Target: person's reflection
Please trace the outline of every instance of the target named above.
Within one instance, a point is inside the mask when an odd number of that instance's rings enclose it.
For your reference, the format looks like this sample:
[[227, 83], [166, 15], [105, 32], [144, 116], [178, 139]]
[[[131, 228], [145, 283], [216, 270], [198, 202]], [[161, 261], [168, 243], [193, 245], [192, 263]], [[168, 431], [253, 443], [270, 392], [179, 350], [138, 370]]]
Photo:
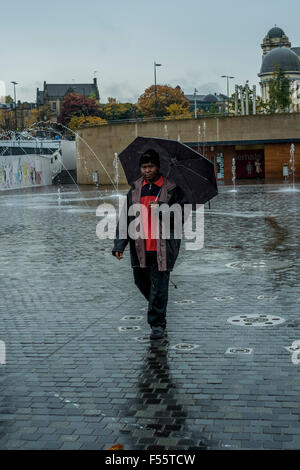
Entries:
[[[158, 438], [169, 438], [171, 433], [175, 437], [174, 432], [178, 433], [176, 438], [185, 436], [183, 430], [187, 414], [176, 396], [177, 389], [172, 379], [168, 362], [168, 354], [169, 344], [167, 339], [162, 340], [154, 340], [150, 342], [140, 373], [138, 385], [140, 401], [145, 419], [136, 419], [145, 429], [153, 430], [152, 437], [146, 437], [138, 441], [151, 449], [156, 446], [161, 446]], [[172, 445], [172, 438], [169, 443]], [[137, 418], [141, 414], [137, 413]]]
[[[188, 449], [205, 449], [209, 446], [201, 428], [191, 430], [187, 425], [186, 421], [188, 414], [182, 401], [183, 391], [179, 390], [173, 381], [168, 360], [169, 345], [168, 338], [161, 340], [152, 340], [145, 349], [145, 353], [136, 385], [136, 394], [133, 387], [130, 391], [133, 396], [128, 396], [127, 403], [123, 405], [119, 413], [120, 420], [127, 423], [121, 430], [123, 444], [125, 449], [138, 450]], [[196, 406], [193, 399], [191, 405]]]
[[278, 269], [270, 270], [266, 272], [272, 286], [272, 290], [276, 293], [280, 292], [284, 286], [294, 288], [297, 284], [296, 274], [293, 274], [294, 268], [294, 259], [295, 261], [297, 251], [293, 248], [287, 245], [287, 243], [292, 236], [289, 231], [290, 227], [285, 227], [279, 224], [275, 218], [269, 216], [264, 218], [268, 231], [266, 237], [267, 241], [263, 246], [266, 258], [267, 259], [274, 262], [276, 268], [276, 262], [278, 262]]

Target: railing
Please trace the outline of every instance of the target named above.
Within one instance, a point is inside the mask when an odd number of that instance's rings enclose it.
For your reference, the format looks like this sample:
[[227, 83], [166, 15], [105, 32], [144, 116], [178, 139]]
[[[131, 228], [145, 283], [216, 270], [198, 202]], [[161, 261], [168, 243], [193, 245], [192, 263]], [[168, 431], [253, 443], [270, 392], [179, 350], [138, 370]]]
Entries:
[[156, 122], [160, 122], [164, 121], [167, 122], [172, 120], [195, 120], [219, 117], [236, 117], [233, 115], [229, 115], [225, 113], [208, 113], [206, 114], [201, 114], [195, 118], [194, 116], [178, 115], [174, 116], [174, 119], [172, 119], [173, 117], [168, 115], [160, 117], [143, 117], [139, 118], [121, 119], [107, 120], [107, 124], [115, 124], [130, 123]]

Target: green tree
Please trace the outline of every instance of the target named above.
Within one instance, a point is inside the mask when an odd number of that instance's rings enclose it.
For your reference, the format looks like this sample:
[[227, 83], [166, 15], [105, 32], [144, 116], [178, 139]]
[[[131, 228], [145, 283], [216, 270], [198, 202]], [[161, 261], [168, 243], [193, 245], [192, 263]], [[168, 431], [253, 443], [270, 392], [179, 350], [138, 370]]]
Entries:
[[5, 103], [13, 103], [14, 102], [13, 98], [9, 95], [8, 94], [5, 98]]
[[275, 65], [274, 70], [273, 77], [269, 83], [269, 99], [267, 103], [267, 108], [268, 112], [272, 113], [281, 112], [288, 112], [291, 102], [291, 97], [290, 84], [289, 80], [285, 75], [283, 69], [277, 65]]

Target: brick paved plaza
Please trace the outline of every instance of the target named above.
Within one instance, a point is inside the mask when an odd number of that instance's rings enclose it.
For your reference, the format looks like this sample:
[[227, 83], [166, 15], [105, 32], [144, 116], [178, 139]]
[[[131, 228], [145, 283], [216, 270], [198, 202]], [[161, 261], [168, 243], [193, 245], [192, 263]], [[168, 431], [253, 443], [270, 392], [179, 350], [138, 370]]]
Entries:
[[[128, 250], [120, 263], [111, 255], [112, 241], [98, 239], [95, 232], [98, 220], [94, 212], [101, 201], [117, 203], [113, 193], [82, 187], [80, 195], [74, 186], [65, 187], [60, 200], [55, 187], [0, 193], [0, 339], [6, 345], [6, 364], [0, 365], [0, 449], [105, 449], [115, 444], [122, 444], [126, 450], [145, 449], [300, 449], [300, 364], [291, 361], [298, 355], [293, 341], [300, 340], [299, 236], [300, 232], [299, 214], [300, 192], [288, 192], [284, 184], [240, 186], [235, 194], [230, 186], [219, 186], [220, 194], [205, 206], [205, 247], [198, 251], [186, 251], [183, 246], [171, 278], [177, 289], [171, 283], [168, 310], [168, 339], [150, 342], [146, 337], [149, 333], [145, 311], [146, 303], [133, 283]], [[119, 330], [133, 325], [139, 329]]]

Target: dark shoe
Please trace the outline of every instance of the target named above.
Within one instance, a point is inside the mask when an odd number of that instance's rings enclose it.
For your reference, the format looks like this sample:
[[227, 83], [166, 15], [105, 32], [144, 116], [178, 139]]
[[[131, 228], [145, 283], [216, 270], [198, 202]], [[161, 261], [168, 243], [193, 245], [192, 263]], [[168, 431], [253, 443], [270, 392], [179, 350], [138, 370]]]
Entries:
[[164, 328], [160, 326], [152, 326], [152, 330], [150, 335], [150, 339], [160, 339], [164, 338], [165, 332], [164, 333]]

